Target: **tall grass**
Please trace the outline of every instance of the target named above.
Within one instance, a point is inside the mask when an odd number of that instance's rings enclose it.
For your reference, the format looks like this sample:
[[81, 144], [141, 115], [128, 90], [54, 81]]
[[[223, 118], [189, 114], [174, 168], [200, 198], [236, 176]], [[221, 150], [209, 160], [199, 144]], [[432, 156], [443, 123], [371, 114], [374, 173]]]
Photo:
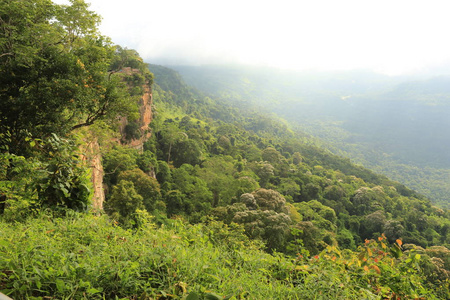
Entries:
[[238, 226], [227, 226], [219, 222], [211, 221], [207, 224], [187, 225], [178, 220], [172, 220], [170, 224], [157, 229], [151, 222], [143, 221], [138, 230], [126, 230], [114, 224], [105, 216], [74, 213], [64, 218], [54, 218], [43, 213], [37, 218], [15, 224], [0, 222], [0, 291], [15, 299], [209, 299], [382, 299], [353, 274], [345, 272], [344, 265], [323, 259], [323, 264], [307, 258], [303, 263], [276, 253], [272, 255], [260, 250], [258, 244], [248, 240]]

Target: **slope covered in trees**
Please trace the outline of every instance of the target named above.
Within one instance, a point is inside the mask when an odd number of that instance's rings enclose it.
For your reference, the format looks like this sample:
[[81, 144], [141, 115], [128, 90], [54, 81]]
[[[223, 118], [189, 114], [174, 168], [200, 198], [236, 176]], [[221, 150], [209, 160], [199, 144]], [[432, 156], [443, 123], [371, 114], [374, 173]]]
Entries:
[[325, 146], [337, 154], [351, 158], [353, 162], [360, 163], [371, 169], [395, 179], [417, 190], [431, 198], [433, 202], [448, 207], [449, 203], [450, 157], [447, 150], [450, 146], [449, 123], [449, 78], [444, 76], [431, 78], [390, 77], [372, 73], [351, 71], [347, 72], [324, 73], [284, 71], [270, 68], [205, 66], [200, 67], [176, 66], [178, 70], [187, 82], [211, 95], [239, 103], [252, 104], [276, 113], [294, 124], [299, 124], [302, 130], [322, 139]]
[[[2, 82], [0, 98], [6, 100], [1, 112], [0, 200], [0, 291], [18, 299], [76, 298], [181, 299], [342, 298], [444, 298], [449, 296], [449, 262], [450, 226], [449, 211], [433, 206], [429, 200], [404, 186], [318, 147], [314, 140], [275, 117], [244, 106], [208, 96], [188, 86], [176, 71], [160, 66], [145, 64], [135, 51], [112, 45], [96, 31], [96, 17], [83, 1], [73, 0], [69, 6], [60, 6], [44, 0], [36, 0], [21, 13], [18, 2], [11, 1], [1, 8], [2, 29], [13, 33], [0, 41], [2, 49], [15, 45], [0, 57], [11, 80]], [[88, 167], [82, 160], [81, 149], [86, 149], [86, 143], [97, 143], [105, 175], [103, 180], [105, 195], [104, 210], [92, 206], [92, 189]], [[152, 90], [152, 121], [149, 130], [139, 126], [139, 100], [143, 93]], [[39, 120], [27, 115], [26, 103], [39, 106]], [[41, 43], [27, 39], [29, 27], [45, 37]], [[31, 49], [36, 61], [23, 63], [22, 49]], [[91, 46], [105, 55], [93, 57], [82, 52]], [[17, 107], [24, 106], [22, 118], [14, 119]], [[54, 105], [57, 109], [54, 117], [44, 117]], [[10, 18], [13, 14], [35, 16], [28, 19]], [[69, 61], [54, 69], [52, 61]], [[137, 148], [133, 141], [138, 138], [146, 142]], [[83, 90], [77, 90], [78, 79], [85, 85]], [[71, 39], [64, 40], [73, 32], [82, 32]], [[46, 75], [29, 78], [35, 72]], [[64, 93], [58, 93], [62, 87], [69, 89]], [[41, 98], [41, 89], [49, 94]], [[53, 55], [45, 61], [48, 50]]]
[[[416, 207], [422, 206], [421, 211], [428, 205], [430, 215], [435, 214], [432, 210], [437, 209], [428, 200], [402, 185], [351, 163], [347, 160], [334, 155], [311, 144], [306, 136], [301, 137], [280, 122], [273, 118], [263, 117], [257, 112], [242, 109], [238, 111], [225, 102], [214, 101], [189, 88], [181, 80], [175, 80], [175, 73], [162, 67], [151, 65], [150, 69], [156, 74], [165, 71], [172, 75], [171, 84], [187, 95], [182, 100], [164, 95], [172, 95], [171, 90], [159, 91], [159, 86], [168, 86], [166, 80], [169, 76], [156, 76], [155, 99], [157, 107], [160, 102], [177, 107], [183, 107], [183, 101], [190, 103], [191, 116], [184, 114], [167, 116], [162, 110], [153, 124], [154, 136], [148, 143], [156, 148], [157, 159], [166, 160], [168, 149], [171, 148], [174, 167], [176, 172], [180, 169], [186, 169], [185, 175], [190, 174], [205, 180], [206, 186], [212, 193], [212, 212], [220, 214], [225, 210], [242, 210], [247, 208], [239, 207], [243, 193], [254, 193], [255, 187], [277, 191], [295, 207], [299, 203], [307, 203], [318, 206], [312, 211], [320, 211], [320, 207], [332, 209], [337, 218], [329, 217], [335, 228], [333, 239], [343, 236], [339, 230], [357, 230], [353, 232], [353, 239], [357, 243], [374, 236], [375, 232], [382, 233], [386, 224], [400, 221], [404, 230], [403, 239], [420, 244], [413, 236], [418, 237], [407, 222]], [[381, 227], [363, 228], [378, 214], [383, 215]], [[183, 146], [190, 140], [197, 145], [190, 148], [200, 151], [184, 152], [188, 147]], [[244, 177], [247, 181], [248, 189], [238, 189]], [[312, 216], [301, 216], [309, 221], [315, 220]], [[351, 229], [349, 223], [349, 217], [356, 227]], [[307, 208], [298, 208], [300, 215]], [[175, 133], [167, 134], [168, 127]], [[202, 118], [194, 114], [200, 111]], [[222, 115], [215, 115], [215, 111], [220, 111]], [[160, 123], [171, 125], [158, 127]], [[182, 192], [182, 187], [174, 189]], [[271, 200], [276, 196], [266, 196]], [[204, 108], [206, 102], [209, 111]], [[176, 156], [182, 154], [183, 159]], [[157, 148], [167, 150], [163, 152]], [[226, 192], [229, 187], [232, 191]]]

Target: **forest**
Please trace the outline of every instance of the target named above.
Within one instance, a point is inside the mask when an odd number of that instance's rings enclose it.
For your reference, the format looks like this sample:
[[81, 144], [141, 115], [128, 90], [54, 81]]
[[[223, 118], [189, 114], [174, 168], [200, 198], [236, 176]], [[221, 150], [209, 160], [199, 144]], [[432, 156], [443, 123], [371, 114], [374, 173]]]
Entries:
[[[320, 141], [298, 126], [253, 105], [251, 95], [245, 103], [189, 86], [176, 70], [144, 62], [137, 51], [116, 45], [98, 31], [100, 18], [83, 0], [72, 0], [69, 5], [58, 5], [49, 0], [15, 1], [1, 0], [0, 17], [0, 292], [14, 299], [407, 299], [449, 299], [450, 292], [450, 211], [405, 185], [361, 166], [323, 146]], [[236, 96], [243, 97], [237, 84]]]
[[378, 173], [386, 175], [422, 193], [441, 206], [449, 208], [450, 155], [447, 150], [450, 145], [449, 120], [450, 109], [448, 102], [450, 95], [449, 84], [450, 78], [444, 75], [432, 77], [418, 74], [414, 76], [389, 76], [367, 71], [314, 72], [281, 70], [273, 68], [205, 65], [207, 66], [173, 66], [188, 83], [210, 95], [238, 103], [255, 106], [267, 113], [274, 113], [315, 137], [320, 145], [338, 155], [350, 158], [352, 162], [360, 164]]

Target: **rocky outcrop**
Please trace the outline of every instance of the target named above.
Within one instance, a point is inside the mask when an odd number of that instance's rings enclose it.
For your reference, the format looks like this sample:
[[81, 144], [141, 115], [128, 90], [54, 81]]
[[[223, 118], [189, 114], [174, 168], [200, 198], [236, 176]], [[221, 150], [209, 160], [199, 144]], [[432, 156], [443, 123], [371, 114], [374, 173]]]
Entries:
[[[139, 107], [140, 116], [139, 123], [139, 129], [140, 137], [136, 139], [127, 139], [125, 129], [128, 123], [127, 117], [122, 117], [119, 121], [120, 125], [119, 128], [122, 138], [122, 143], [126, 144], [132, 148], [142, 151], [144, 143], [151, 137], [150, 127], [149, 126], [153, 118], [152, 109], [153, 100], [151, 86], [147, 83], [143, 85], [143, 94], [140, 100]], [[128, 67], [120, 71], [125, 74], [130, 75], [136, 72], [141, 72], [137, 69], [132, 69]]]
[[145, 132], [149, 130], [149, 126], [152, 120], [152, 111], [151, 107], [153, 102], [152, 95], [150, 87], [147, 84], [144, 88], [144, 92], [140, 108], [141, 122], [142, 125], [140, 129]]
[[[123, 140], [118, 141], [126, 144], [130, 147], [143, 151], [143, 144], [151, 137], [150, 124], [153, 118], [152, 109], [153, 100], [152, 95], [152, 91], [150, 85], [147, 83], [143, 85], [143, 94], [140, 100], [139, 105], [140, 118], [139, 121], [139, 138], [135, 139], [126, 139], [126, 134], [125, 129], [128, 123], [127, 117], [121, 117], [119, 120], [119, 130]], [[85, 145], [82, 149], [83, 154], [82, 159], [86, 165], [91, 169], [91, 180], [93, 187], [93, 206], [94, 210], [102, 210], [105, 197], [103, 178], [104, 173], [102, 165], [99, 143], [95, 137], [91, 141], [87, 141]], [[120, 72], [129, 75], [131, 75], [136, 72], [141, 72], [137, 69], [133, 69], [126, 67]]]
[[152, 95], [150, 87], [146, 84], [144, 87], [144, 93], [141, 98], [139, 110], [140, 112], [140, 119], [139, 121], [141, 137], [138, 139], [133, 139], [126, 143], [131, 147], [137, 149], [141, 151], [143, 150], [143, 145], [151, 136], [151, 132], [149, 126], [152, 120]]
[[82, 153], [81, 158], [84, 164], [88, 166], [91, 172], [91, 180], [93, 187], [93, 203], [92, 203], [94, 210], [102, 210], [105, 197], [103, 182], [103, 178], [104, 172], [101, 160], [101, 156], [99, 144], [96, 138], [84, 144], [86, 145], [82, 149]]

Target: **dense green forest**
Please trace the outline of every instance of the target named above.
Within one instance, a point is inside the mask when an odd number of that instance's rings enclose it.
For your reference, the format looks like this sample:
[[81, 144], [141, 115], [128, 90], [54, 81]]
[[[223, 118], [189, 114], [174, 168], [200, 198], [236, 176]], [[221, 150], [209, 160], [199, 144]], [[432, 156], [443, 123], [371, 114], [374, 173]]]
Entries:
[[299, 125], [301, 129], [321, 139], [322, 145], [337, 154], [350, 158], [353, 162], [361, 164], [381, 174], [385, 174], [430, 197], [433, 202], [449, 208], [450, 156], [447, 150], [450, 146], [449, 119], [450, 78], [446, 76], [428, 78], [421, 76], [411, 77], [403, 76], [393, 77], [362, 71], [354, 71], [327, 73], [321, 72], [299, 72], [266, 68], [235, 66], [202, 66], [198, 67], [186, 66], [175, 66], [186, 81], [209, 95], [237, 103], [261, 107], [269, 112], [273, 112], [295, 124]]
[[[404, 185], [367, 169], [320, 146], [319, 141], [286, 122], [251, 105], [241, 105], [223, 97], [214, 97], [187, 85], [176, 71], [162, 66], [145, 64], [136, 51], [115, 45], [98, 31], [99, 18], [82, 0], [72, 0], [70, 5], [58, 5], [46, 0], [4, 1], [0, 7], [0, 129], [0, 291], [15, 299], [409, 299], [447, 299], [450, 295], [450, 211], [433, 205], [427, 198]], [[104, 201], [96, 202], [97, 192], [94, 171], [103, 169], [102, 190]], [[102, 164], [93, 165], [96, 157]]]

